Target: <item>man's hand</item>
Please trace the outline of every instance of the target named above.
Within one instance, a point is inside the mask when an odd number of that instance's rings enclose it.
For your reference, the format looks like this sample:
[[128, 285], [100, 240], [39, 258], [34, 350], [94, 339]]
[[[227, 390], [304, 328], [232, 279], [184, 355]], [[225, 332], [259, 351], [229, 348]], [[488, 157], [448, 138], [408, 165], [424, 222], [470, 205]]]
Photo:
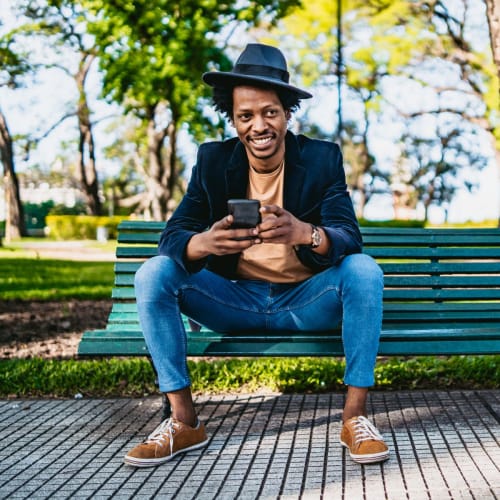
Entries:
[[[311, 225], [300, 220], [284, 209], [276, 205], [267, 205], [260, 208], [262, 221], [258, 226], [258, 235], [263, 243], [281, 243], [295, 246], [298, 245], [310, 245], [312, 242], [312, 229]], [[331, 243], [323, 228], [317, 227], [322, 237], [320, 245], [312, 250], [318, 254], [325, 255], [329, 252]]]
[[232, 229], [233, 215], [228, 215], [219, 221], [213, 224], [209, 230], [195, 235], [191, 238], [187, 246], [186, 253], [188, 260], [197, 260], [212, 255], [226, 255], [238, 253], [254, 245], [262, 242], [256, 228], [248, 229]]
[[311, 243], [311, 225], [300, 220], [284, 209], [276, 205], [267, 205], [260, 208], [262, 220], [258, 227], [258, 235], [261, 239], [263, 243], [281, 243], [291, 245], [306, 245]]

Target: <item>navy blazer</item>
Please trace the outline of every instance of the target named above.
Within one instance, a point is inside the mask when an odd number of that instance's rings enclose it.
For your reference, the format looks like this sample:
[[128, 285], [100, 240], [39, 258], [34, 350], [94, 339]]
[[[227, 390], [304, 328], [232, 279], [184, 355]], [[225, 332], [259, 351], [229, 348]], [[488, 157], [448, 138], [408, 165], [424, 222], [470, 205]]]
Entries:
[[[284, 208], [302, 221], [322, 226], [331, 241], [331, 248], [328, 255], [322, 256], [307, 247], [298, 247], [297, 252], [299, 259], [316, 273], [338, 263], [346, 255], [362, 252], [362, 240], [351, 199], [347, 189], [340, 148], [334, 143], [312, 139], [287, 132], [285, 151]], [[170, 257], [191, 274], [205, 267], [223, 276], [234, 279], [239, 255], [212, 256], [196, 261], [185, 261], [185, 250], [189, 240], [195, 234], [203, 231], [228, 214], [227, 201], [232, 198], [247, 198], [249, 164], [244, 146], [236, 137], [223, 142], [210, 142], [200, 146], [186, 194], [163, 230], [159, 244], [159, 253]]]

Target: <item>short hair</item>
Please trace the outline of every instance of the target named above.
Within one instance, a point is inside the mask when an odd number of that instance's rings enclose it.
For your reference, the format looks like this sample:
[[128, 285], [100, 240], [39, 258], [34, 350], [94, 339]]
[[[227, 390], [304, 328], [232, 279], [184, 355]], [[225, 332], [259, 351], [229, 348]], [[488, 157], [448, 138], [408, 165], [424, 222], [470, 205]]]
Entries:
[[[221, 87], [213, 87], [213, 105], [215, 109], [225, 115], [228, 119], [233, 120], [233, 91], [236, 86], [245, 85], [243, 84], [236, 85]], [[247, 85], [266, 90], [271, 90], [275, 91], [284, 109], [293, 113], [300, 108], [300, 99], [295, 92], [278, 86], [257, 82], [252, 82]]]

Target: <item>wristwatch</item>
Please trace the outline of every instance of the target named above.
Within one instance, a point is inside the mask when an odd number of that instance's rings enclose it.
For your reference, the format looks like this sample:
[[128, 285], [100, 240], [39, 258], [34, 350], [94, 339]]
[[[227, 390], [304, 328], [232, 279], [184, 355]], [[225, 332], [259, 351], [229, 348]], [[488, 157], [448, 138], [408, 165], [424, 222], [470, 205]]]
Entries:
[[316, 248], [320, 246], [322, 242], [322, 238], [321, 233], [317, 227], [311, 224], [312, 230], [310, 247], [312, 248]]

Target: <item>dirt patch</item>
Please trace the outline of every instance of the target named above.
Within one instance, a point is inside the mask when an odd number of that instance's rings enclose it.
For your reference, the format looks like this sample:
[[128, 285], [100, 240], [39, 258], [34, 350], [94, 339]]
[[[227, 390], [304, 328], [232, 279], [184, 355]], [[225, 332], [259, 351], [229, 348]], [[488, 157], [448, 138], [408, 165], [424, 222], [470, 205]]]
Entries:
[[77, 346], [83, 332], [90, 329], [104, 328], [112, 305], [112, 300], [93, 301], [89, 300], [71, 300], [62, 302], [22, 301], [0, 301], [0, 358], [19, 358], [36, 357], [60, 359], [65, 358], [72, 358], [76, 356]]

